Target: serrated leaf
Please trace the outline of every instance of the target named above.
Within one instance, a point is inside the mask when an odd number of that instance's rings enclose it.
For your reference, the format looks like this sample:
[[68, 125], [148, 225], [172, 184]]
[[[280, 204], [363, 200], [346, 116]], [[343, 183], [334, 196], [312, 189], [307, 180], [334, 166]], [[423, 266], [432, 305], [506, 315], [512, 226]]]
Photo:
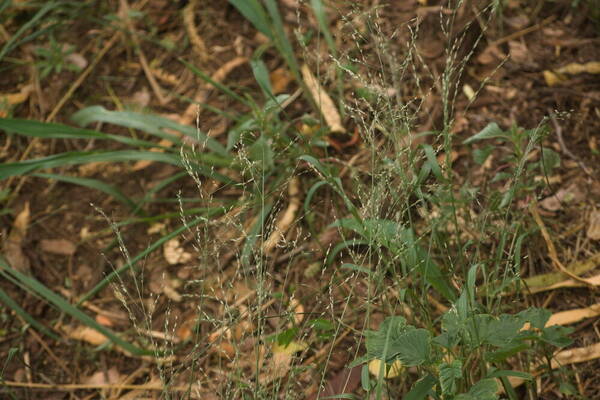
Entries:
[[552, 314], [549, 310], [538, 308], [530, 308], [520, 312], [518, 314], [522, 319], [523, 322], [530, 322], [531, 326], [537, 329], [543, 329], [550, 318]]
[[498, 388], [495, 379], [483, 379], [471, 387], [467, 393], [456, 396], [455, 400], [497, 400], [498, 398], [496, 393]]
[[459, 360], [455, 360], [450, 363], [443, 363], [440, 367], [440, 384], [442, 391], [442, 395], [447, 396], [453, 396], [456, 392], [457, 386], [457, 382], [462, 376], [462, 362]]
[[403, 398], [403, 400], [422, 400], [426, 398], [426, 397], [438, 381], [431, 375], [427, 375], [426, 377], [418, 381], [409, 392]]
[[430, 344], [431, 336], [428, 330], [422, 329], [417, 329], [413, 330], [410, 330], [398, 338], [394, 344], [394, 349], [397, 349], [397, 358], [401, 361], [403, 365], [410, 367], [424, 364], [430, 360], [430, 355], [431, 349]]

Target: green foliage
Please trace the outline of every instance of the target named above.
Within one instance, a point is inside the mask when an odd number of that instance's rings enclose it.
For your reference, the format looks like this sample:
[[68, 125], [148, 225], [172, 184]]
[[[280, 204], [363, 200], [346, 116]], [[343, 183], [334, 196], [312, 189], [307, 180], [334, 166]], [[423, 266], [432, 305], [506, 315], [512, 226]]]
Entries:
[[40, 77], [43, 79], [47, 77], [52, 73], [59, 74], [64, 69], [76, 72], [80, 71], [80, 68], [76, 65], [68, 61], [68, 56], [74, 52], [74, 46], [60, 45], [55, 39], [53, 35], [50, 35], [48, 47], [37, 47], [34, 51], [35, 55], [39, 58], [36, 62], [36, 65], [40, 72]]
[[[541, 354], [545, 354], [545, 346], [562, 347], [572, 343], [566, 336], [571, 330], [557, 326], [545, 327], [550, 314], [547, 310], [531, 308], [516, 314], [503, 314], [498, 317], [478, 312], [469, 305], [467, 293], [463, 291], [460, 297], [451, 309], [442, 316], [441, 333], [433, 338], [428, 330], [420, 329], [408, 324], [405, 318], [398, 316], [387, 317], [377, 331], [366, 331], [364, 335], [365, 339], [366, 355], [354, 361], [350, 366], [356, 366], [374, 359], [383, 360], [390, 366], [398, 359], [405, 367], [417, 367], [424, 376], [422, 380], [417, 382], [407, 397], [413, 399], [424, 398], [435, 385], [435, 395], [442, 399], [468, 400], [473, 399], [497, 399], [497, 384], [493, 378], [512, 375], [530, 379], [531, 375], [517, 371], [500, 371], [496, 369], [502, 366], [508, 357], [517, 353], [536, 351]], [[481, 356], [488, 364], [480, 364], [476, 357]], [[473, 370], [473, 365], [479, 365], [478, 370]], [[531, 325], [525, 330], [526, 323]], [[473, 382], [473, 377], [479, 380]]]
[[[498, 317], [476, 311], [480, 308], [475, 302], [467, 287], [451, 309], [441, 317], [441, 334], [433, 338], [427, 330], [420, 330], [407, 324], [403, 317], [388, 317], [377, 331], [366, 331], [365, 336], [367, 354], [354, 362], [353, 366], [374, 359], [385, 360], [389, 366], [398, 359], [405, 366], [418, 366], [425, 377], [417, 383], [406, 397], [413, 399], [424, 398], [435, 385], [438, 396], [443, 399], [496, 399], [497, 387], [493, 377], [517, 376], [531, 380], [531, 375], [517, 371], [497, 370], [506, 362], [507, 358], [518, 353], [535, 351], [542, 355], [547, 353], [547, 347], [564, 347], [572, 342], [567, 337], [571, 330], [558, 326], [544, 327], [551, 313], [541, 309], [528, 309], [515, 315], [503, 314]], [[473, 365], [480, 365], [478, 373], [473, 371]], [[483, 378], [476, 382], [472, 381], [472, 376]], [[477, 358], [485, 359], [486, 364], [479, 363]], [[524, 329], [526, 323], [530, 324], [529, 329]]]
[[[551, 175], [555, 169], [560, 166], [560, 155], [551, 149], [543, 147], [538, 162], [528, 162], [529, 157], [536, 146], [540, 146], [541, 141], [548, 135], [548, 127], [543, 123], [533, 129], [523, 129], [514, 125], [509, 130], [504, 131], [495, 123], [490, 123], [483, 130], [464, 141], [464, 144], [472, 144], [479, 141], [486, 141], [494, 139], [498, 143], [509, 146], [502, 161], [509, 165], [511, 169], [498, 172], [493, 178], [491, 182], [512, 182], [510, 189], [503, 194], [498, 208], [505, 208], [515, 200], [528, 194], [544, 185], [544, 181], [535, 181], [535, 175], [540, 174], [545, 177]], [[482, 148], [475, 150], [473, 155], [474, 161], [481, 165], [493, 151], [493, 147], [487, 145]]]

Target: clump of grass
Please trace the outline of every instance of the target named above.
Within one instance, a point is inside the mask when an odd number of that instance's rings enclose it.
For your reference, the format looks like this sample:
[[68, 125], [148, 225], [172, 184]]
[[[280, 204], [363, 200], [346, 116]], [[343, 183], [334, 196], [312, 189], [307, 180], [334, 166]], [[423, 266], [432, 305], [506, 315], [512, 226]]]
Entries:
[[[139, 270], [138, 262], [178, 234], [192, 238], [199, 256], [193, 277], [182, 290], [198, 309], [184, 362], [159, 367], [167, 399], [179, 375], [188, 376], [191, 394], [196, 381], [211, 382], [225, 398], [297, 398], [302, 384], [316, 377], [324, 384], [335, 347], [321, 355], [315, 372], [294, 358], [285, 365], [285, 376], [278, 376], [268, 360], [276, 358], [275, 349], [296, 346], [305, 358], [352, 333], [356, 342], [352, 366], [363, 365], [362, 392], [377, 399], [402, 395], [412, 399], [497, 399], [499, 378], [508, 397], [517, 398], [507, 377], [532, 378], [535, 356], [551, 354], [552, 346], [568, 345], [564, 328], [544, 328], [549, 313], [540, 309], [509, 310], [501, 294], [518, 281], [525, 239], [532, 234], [515, 203], [536, 193], [535, 170], [547, 175], [559, 161], [556, 154], [544, 148], [542, 161], [533, 164], [528, 158], [544, 136], [545, 124], [528, 130], [515, 127], [505, 130], [492, 123], [461, 144], [451, 133], [460, 78], [468, 58], [459, 59], [460, 38], [449, 38], [454, 15], [440, 19], [448, 38], [446, 70], [437, 77], [422, 59], [417, 48], [418, 24], [409, 23], [398, 30], [409, 30], [407, 45], [394, 48], [386, 38], [407, 32], [388, 32], [377, 11], [356, 6], [346, 18], [349, 37], [357, 45], [343, 52], [332, 39], [322, 1], [313, 0], [309, 3], [331, 54], [331, 76], [343, 113], [358, 126], [366, 147], [364, 169], [331, 161], [325, 141], [326, 130], [306, 139], [294, 127], [295, 123], [317, 126], [318, 109], [311, 115], [289, 117], [286, 108], [290, 95], [274, 95], [261, 47], [250, 64], [263, 98], [242, 95], [216, 81], [187, 62], [189, 69], [246, 109], [235, 117], [225, 146], [195, 130], [152, 115], [110, 111], [97, 107], [84, 109], [72, 117], [82, 127], [100, 121], [141, 131], [176, 144], [156, 152], [154, 142], [69, 126], [11, 119], [0, 121], [0, 127], [11, 134], [68, 139], [98, 139], [121, 143], [129, 150], [67, 153], [0, 166], [0, 178], [30, 174], [96, 188], [127, 204], [143, 223], [157, 220], [143, 213], [150, 196], [131, 200], [116, 188], [99, 181], [35, 172], [44, 169], [95, 161], [115, 162], [144, 159], [177, 165], [182, 170], [157, 185], [157, 190], [188, 175], [195, 180], [203, 207], [191, 210], [179, 199], [181, 226], [131, 258], [115, 225], [115, 231], [126, 262], [79, 299], [79, 304], [94, 297], [102, 289], [119, 278], [115, 290], [128, 308], [128, 297], [143, 305], [146, 297], [139, 274], [126, 283], [124, 272]], [[481, 188], [456, 172], [451, 155], [455, 147], [493, 140], [510, 145], [509, 169], [493, 178], [500, 186]], [[299, 65], [275, 1], [229, 1], [265, 36], [303, 88]], [[302, 212], [292, 223], [299, 233], [277, 243], [288, 251], [281, 263], [265, 250], [264, 243], [277, 227], [277, 217], [286, 202], [286, 187], [301, 173], [307, 189]], [[151, 353], [92, 323], [85, 314], [41, 285], [1, 264], [3, 274], [136, 355]], [[308, 261], [295, 253], [302, 241], [335, 230], [342, 239], [321, 250], [323, 258], [309, 261], [318, 271], [299, 272], [295, 264]], [[435, 95], [441, 103], [442, 124], [417, 135], [418, 123], [425, 112], [425, 97]], [[205, 187], [209, 179], [240, 193], [238, 200], [227, 202]], [[139, 330], [154, 327], [152, 311], [143, 308], [129, 312]], [[403, 378], [388, 384], [384, 374], [399, 360]], [[177, 348], [153, 342], [154, 355], [177, 354]], [[475, 163], [482, 163], [495, 148], [483, 146], [474, 151]], [[252, 302], [229, 295], [241, 286], [252, 292]], [[491, 5], [477, 17], [489, 24], [498, 10]], [[298, 298], [313, 309], [300, 317], [293, 307]], [[168, 132], [171, 128], [196, 141], [195, 147]], [[370, 378], [368, 364], [380, 360], [376, 378]], [[177, 327], [165, 318], [165, 334], [172, 336]], [[209, 367], [215, 366], [230, 373], [225, 380]], [[0, 291], [0, 298], [14, 308], [15, 302]], [[323, 211], [310, 205], [327, 198]], [[221, 355], [224, 343], [234, 348], [225, 356]], [[308, 288], [303, 279], [322, 284]], [[226, 265], [214, 265], [228, 253]], [[310, 43], [304, 43], [304, 52], [310, 56]], [[306, 91], [306, 104], [315, 104]], [[508, 360], [519, 362], [515, 371]], [[20, 310], [25, 320], [36, 321]]]

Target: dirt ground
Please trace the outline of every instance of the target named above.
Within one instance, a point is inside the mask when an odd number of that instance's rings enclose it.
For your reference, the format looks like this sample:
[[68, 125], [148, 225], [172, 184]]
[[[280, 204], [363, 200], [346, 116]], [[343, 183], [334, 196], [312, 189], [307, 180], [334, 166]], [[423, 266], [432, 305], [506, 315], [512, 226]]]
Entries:
[[[483, 2], [469, 1], [457, 11], [455, 24], [446, 35], [440, 28], [440, 16], [452, 13], [437, 1], [408, 1], [376, 2], [380, 35], [389, 40], [390, 52], [403, 52], [410, 41], [410, 27], [418, 31], [414, 49], [420, 56], [412, 74], [399, 83], [406, 96], [419, 96], [415, 76], [421, 76], [420, 87], [433, 87], [418, 113], [417, 130], [423, 132], [443, 128], [444, 113], [437, 78], [446, 66], [446, 43], [456, 39], [460, 46], [458, 59], [467, 61], [455, 87], [453, 134], [459, 143], [494, 121], [506, 130], [514, 125], [532, 130], [544, 120], [551, 129], [543, 144], [561, 155], [561, 164], [549, 178], [550, 185], [540, 197], [540, 212], [563, 265], [590, 260], [600, 251], [600, 77], [597, 64], [588, 71], [556, 73], [573, 62], [581, 66], [600, 62], [600, 3], [593, 1], [506, 1], [502, 15], [487, 26], [474, 17], [473, 9]], [[35, 47], [50, 45], [46, 35], [11, 51], [5, 72], [0, 73], [0, 94], [25, 93], [23, 100], [1, 109], [5, 116], [66, 123], [74, 112], [94, 104], [117, 110], [147, 110], [164, 115], [182, 115], [202, 84], [178, 59], [184, 58], [210, 74], [237, 57], [249, 57], [265, 40], [230, 4], [200, 0], [201, 5], [190, 9], [187, 1], [131, 1], [130, 7], [143, 14], [133, 22], [137, 37], [112, 29], [108, 17], [119, 9], [118, 1], [96, 1], [92, 7], [80, 9], [81, 17], [69, 16], [55, 40], [73, 47], [70, 60], [84, 67], [77, 72], [64, 68], [42, 78]], [[236, 274], [232, 257], [237, 253], [228, 242], [216, 251], [219, 269], [170, 269], [161, 250], [144, 257], [141, 294], [130, 300], [132, 309], [125, 309], [110, 285], [83, 306], [85, 312], [115, 331], [133, 338], [132, 316], [142, 322], [144, 309], [153, 308], [153, 317], [142, 344], [161, 342], [160, 333], [171, 329], [175, 335], [168, 347], [177, 361], [158, 368], [156, 361], [105, 348], [68, 330], [74, 327], [69, 317], [6, 280], [0, 286], [40, 323], [64, 334], [56, 341], [30, 327], [7, 306], [0, 306], [0, 356], [3, 380], [13, 383], [0, 389], [0, 398], [90, 399], [95, 398], [162, 398], [159, 391], [145, 390], [143, 384], [160, 382], [159, 371], [178, 377], [170, 385], [184, 386], [197, 367], [205, 371], [199, 379], [203, 398], [223, 398], [232, 393], [224, 378], [231, 355], [227, 342], [218, 344], [216, 351], [194, 344], [193, 334], [209, 342], [217, 332], [209, 323], [194, 327], [198, 304], [193, 297], [176, 297], [184, 290], [172, 282], [192, 282], [185, 289], [193, 293], [197, 281], [226, 281]], [[72, 302], [112, 271], [127, 262], [106, 219], [91, 204], [101, 208], [112, 221], [121, 222], [131, 218], [131, 211], [100, 191], [36, 177], [18, 177], [0, 182], [11, 194], [0, 212], [1, 238], [6, 238], [17, 225], [18, 216], [29, 207], [28, 226], [18, 246], [32, 276]], [[339, 332], [336, 340], [302, 353], [295, 381], [281, 386], [281, 392], [296, 391], [298, 398], [314, 398], [326, 364], [325, 395], [360, 390], [360, 373], [344, 370], [361, 348], [355, 330], [362, 331], [361, 315], [355, 314], [348, 321], [348, 331]], [[289, 286], [297, 286], [296, 302], [308, 313], [322, 308], [323, 283], [334, 279], [327, 274], [307, 277], [304, 271], [325, 256], [313, 240], [307, 243], [300, 255], [281, 248], [272, 259], [272, 290], [283, 292]], [[127, 224], [120, 230], [130, 255], [137, 254], [180, 223], [176, 199], [197, 197], [196, 184], [190, 179], [182, 179], [155, 194], [160, 200], [146, 208], [147, 215], [176, 214], [156, 223]], [[108, 181], [133, 198], [140, 198], [160, 180], [174, 173], [176, 168], [155, 163], [135, 171], [134, 162], [69, 167], [53, 172]], [[40, 140], [0, 134], [0, 159], [5, 163], [102, 145], [81, 140]], [[518, 298], [519, 307], [540, 306], [556, 312], [600, 304], [599, 292], [591, 286], [550, 290]], [[600, 361], [595, 358], [565, 367], [578, 392], [588, 399], [600, 399]], [[494, 173], [506, 167], [501, 158], [493, 158], [484, 166], [474, 165], [467, 146], [453, 154], [456, 173], [483, 182], [490, 181]], [[351, 54], [356, 44], [340, 15], [352, 15], [353, 6], [336, 0], [329, 14], [334, 38], [342, 54]], [[541, 235], [526, 246], [528, 260], [521, 273], [525, 277], [555, 270], [549, 255], [548, 244]], [[304, 1], [287, 0], [278, 2], [289, 29], [305, 32], [317, 25]], [[218, 318], [230, 318], [217, 299], [232, 302], [253, 292], [242, 281], [211, 295], [204, 312]], [[600, 343], [600, 320], [593, 316], [573, 324], [574, 348]], [[259, 93], [249, 63], [243, 62], [226, 76], [225, 83], [233, 88]], [[32, 9], [15, 1], [9, 19], [3, 19], [4, 42], [32, 17]], [[231, 123], [220, 115], [204, 112], [198, 126], [222, 142]], [[347, 163], [366, 149], [364, 141], [343, 147], [330, 146], [332, 156]], [[539, 377], [540, 398], [566, 398], [551, 379]], [[211, 90], [205, 99], [207, 104], [225, 110], [238, 108], [228, 97]], [[190, 41], [183, 14], [189, 13], [205, 47], [204, 55]], [[284, 311], [266, 303], [264, 314], [275, 316], [267, 321], [265, 330], [283, 323], [278, 316]], [[264, 57], [270, 72], [284, 65], [272, 48]], [[252, 360], [253, 342], [241, 340], [236, 355]], [[195, 253], [191, 234], [180, 242], [182, 250]], [[343, 305], [346, 287], [341, 283], [332, 302]], [[294, 103], [289, 112], [300, 116], [307, 110], [306, 104]], [[150, 65], [156, 84], [150, 83], [142, 58]], [[127, 130], [103, 126], [101, 131], [128, 134]], [[319, 212], [329, 223], [332, 211], [324, 206]], [[376, 325], [385, 315], [375, 313], [369, 323]], [[337, 243], [340, 239], [333, 234], [323, 244]], [[309, 184], [300, 180], [301, 193], [306, 193]], [[128, 279], [124, 284], [133, 292], [136, 286]], [[84, 77], [83, 70], [94, 62], [94, 68]], [[561, 202], [547, 200], [561, 192]], [[188, 360], [193, 353], [196, 365], [192, 368]], [[357, 284], [357, 293], [368, 290]], [[81, 78], [73, 93], [67, 92]], [[307, 57], [315, 64], [316, 53]], [[237, 192], [223, 194], [235, 198]]]

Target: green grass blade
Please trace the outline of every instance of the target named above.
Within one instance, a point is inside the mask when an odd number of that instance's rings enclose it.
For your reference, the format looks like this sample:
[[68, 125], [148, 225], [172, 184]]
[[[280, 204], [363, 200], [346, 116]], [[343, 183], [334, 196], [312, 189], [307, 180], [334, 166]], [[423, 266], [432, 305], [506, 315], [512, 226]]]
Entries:
[[70, 165], [97, 162], [123, 162], [130, 161], [147, 160], [166, 163], [180, 166], [181, 163], [177, 156], [163, 153], [146, 151], [125, 150], [123, 151], [73, 152], [63, 153], [42, 158], [0, 165], [0, 180], [11, 176], [24, 174], [32, 172], [36, 170], [59, 167]]
[[90, 188], [101, 191], [109, 195], [135, 211], [139, 211], [139, 206], [132, 200], [115, 187], [95, 179], [75, 177], [56, 174], [38, 173], [31, 175], [46, 179], [52, 179], [60, 181]]
[[255, 249], [255, 245], [257, 241], [262, 235], [262, 230], [264, 229], [266, 220], [268, 216], [273, 205], [273, 203], [267, 203], [261, 206], [259, 217], [256, 222], [252, 227], [249, 233], [248, 233], [246, 241], [242, 249], [240, 259], [242, 266], [247, 267], [249, 264], [252, 254]]
[[153, 195], [157, 193], [164, 188], [174, 182], [184, 177], [188, 176], [187, 171], [182, 171], [171, 176], [164, 179], [156, 184], [146, 192], [143, 199], [139, 202], [137, 206], [133, 211], [134, 214], [137, 214], [145, 203], [149, 202]]
[[46, 139], [96, 139], [111, 140], [132, 146], [141, 147], [158, 147], [155, 143], [148, 141], [140, 140], [118, 135], [107, 134], [93, 130], [71, 127], [66, 125], [54, 123], [49, 123], [23, 119], [0, 119], [0, 129], [4, 130], [9, 133], [12, 133], [30, 137], [36, 137]]
[[267, 10], [272, 21], [273, 37], [274, 42], [277, 48], [285, 60], [293, 74], [298, 82], [303, 82], [300, 75], [300, 69], [292, 46], [285, 32], [283, 25], [283, 21], [279, 12], [277, 4], [274, 0], [265, 0]]
[[6, 304], [6, 306], [10, 308], [34, 328], [39, 331], [43, 333], [49, 337], [57, 341], [61, 341], [60, 337], [55, 334], [39, 322], [23, 309], [5, 292], [0, 287], [0, 301]]
[[142, 349], [126, 341], [118, 336], [112, 331], [101, 325], [92, 318], [71, 304], [62, 297], [58, 295], [37, 280], [22, 273], [10, 267], [4, 258], [0, 255], [0, 270], [3, 275], [7, 274], [15, 278], [29, 290], [39, 295], [56, 308], [61, 311], [77, 320], [81, 323], [97, 331], [105, 336], [114, 343], [129, 352], [135, 355], [153, 355], [153, 351]]
[[273, 39], [273, 35], [265, 9], [263, 7], [258, 0], [229, 0], [229, 3], [233, 5], [257, 30], [267, 36], [268, 38]]
[[328, 26], [327, 17], [322, 0], [311, 0], [310, 3], [313, 11], [315, 15], [320, 29], [324, 36], [330, 50], [334, 58], [337, 57], [337, 49], [334, 41]]
[[[182, 163], [179, 155], [148, 151], [126, 150], [120, 151], [90, 152], [75, 152], [63, 153], [42, 158], [0, 165], [0, 180], [5, 179], [11, 176], [27, 174], [38, 170], [65, 166], [70, 165], [98, 162], [123, 162], [145, 160], [170, 164], [182, 167]], [[232, 179], [216, 172], [210, 168], [202, 165], [191, 165], [196, 170], [206, 176], [224, 183], [231, 184], [236, 183]], [[231, 166], [230, 162], [209, 154], [199, 155], [201, 161], [221, 167], [226, 167]]]
[[267, 67], [261, 59], [257, 58], [251, 60], [250, 63], [254, 77], [264, 94], [267, 99], [273, 99], [274, 95], [272, 89], [269, 74]]
[[8, 40], [0, 51], [0, 61], [14, 48], [19, 44], [18, 40], [24, 33], [35, 25], [39, 21], [48, 13], [59, 6], [59, 3], [53, 2], [48, 2], [41, 8], [38, 11], [32, 18], [22, 25], [14, 35]]
[[251, 104], [245, 99], [238, 95], [230, 89], [224, 85], [220, 83], [213, 80], [213, 79], [193, 65], [182, 59], [179, 60], [196, 75], [206, 82], [213, 86], [240, 103], [252, 108], [252, 104]]
[[81, 126], [86, 126], [95, 122], [102, 122], [139, 130], [152, 134], [180, 145], [181, 141], [177, 136], [167, 133], [164, 129], [172, 129], [196, 140], [200, 143], [204, 145], [210, 150], [224, 157], [229, 156], [225, 149], [219, 142], [212, 138], [208, 137], [203, 133], [193, 127], [182, 125], [163, 117], [152, 115], [126, 111], [110, 111], [101, 106], [92, 106], [79, 111], [72, 116], [71, 120]]

